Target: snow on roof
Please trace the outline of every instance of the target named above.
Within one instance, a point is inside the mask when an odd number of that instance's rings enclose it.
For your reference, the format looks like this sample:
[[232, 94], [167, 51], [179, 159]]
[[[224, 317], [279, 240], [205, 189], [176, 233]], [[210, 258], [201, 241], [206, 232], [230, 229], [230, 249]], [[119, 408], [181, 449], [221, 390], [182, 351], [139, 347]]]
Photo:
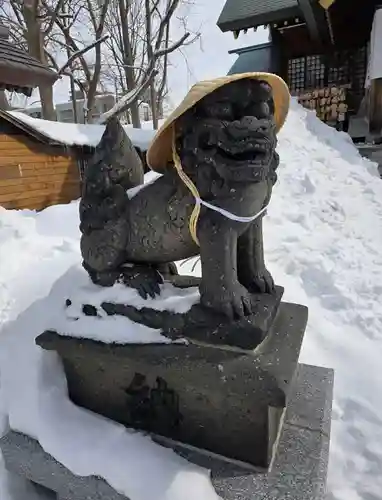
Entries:
[[[68, 146], [86, 146], [95, 147], [99, 142], [105, 129], [105, 125], [87, 124], [81, 124], [57, 122], [39, 119], [31, 117], [21, 112], [11, 111], [10, 114], [20, 121], [33, 128], [40, 133], [53, 140]], [[156, 131], [148, 128], [136, 129], [129, 125], [124, 125], [124, 129], [134, 145], [143, 151], [147, 150]]]

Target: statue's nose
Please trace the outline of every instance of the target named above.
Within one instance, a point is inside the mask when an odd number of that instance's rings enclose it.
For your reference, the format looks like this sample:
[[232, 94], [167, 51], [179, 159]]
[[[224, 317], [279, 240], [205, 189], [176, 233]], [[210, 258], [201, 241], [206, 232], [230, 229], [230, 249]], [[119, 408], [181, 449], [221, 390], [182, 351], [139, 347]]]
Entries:
[[[227, 131], [231, 137], [238, 140], [246, 138], [254, 133], [261, 134], [263, 128], [267, 127], [266, 121], [252, 116], [246, 116], [238, 120], [236, 120], [228, 125]], [[268, 124], [269, 127], [269, 121]]]
[[244, 116], [239, 122], [241, 127], [246, 129], [253, 130], [259, 128], [260, 122], [261, 120], [253, 116]]

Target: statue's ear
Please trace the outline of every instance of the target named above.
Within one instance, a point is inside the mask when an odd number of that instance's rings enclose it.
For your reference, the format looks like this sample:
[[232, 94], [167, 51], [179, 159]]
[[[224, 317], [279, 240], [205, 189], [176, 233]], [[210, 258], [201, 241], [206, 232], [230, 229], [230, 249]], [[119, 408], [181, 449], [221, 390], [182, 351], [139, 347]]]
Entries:
[[272, 96], [273, 96], [273, 93], [272, 88], [269, 84], [269, 83], [263, 80], [258, 80], [259, 86], [265, 94], [265, 95]]
[[267, 102], [269, 105], [269, 101], [273, 101], [273, 90], [271, 86], [265, 81], [261, 80], [256, 80], [258, 81], [253, 82], [254, 84], [252, 88], [253, 97], [255, 101], [260, 101]]

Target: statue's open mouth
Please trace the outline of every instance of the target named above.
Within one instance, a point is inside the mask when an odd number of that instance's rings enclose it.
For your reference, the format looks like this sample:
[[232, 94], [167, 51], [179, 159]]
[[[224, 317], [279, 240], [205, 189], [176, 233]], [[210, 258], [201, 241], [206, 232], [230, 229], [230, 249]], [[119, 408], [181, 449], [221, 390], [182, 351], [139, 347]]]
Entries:
[[240, 134], [233, 134], [228, 128], [223, 128], [217, 127], [214, 131], [210, 130], [207, 138], [200, 145], [201, 149], [204, 149], [206, 153], [214, 154], [223, 159], [240, 163], [258, 161], [260, 157], [265, 155], [271, 151], [274, 145], [270, 138], [269, 133], [264, 133], [261, 129], [255, 130], [240, 130]]
[[273, 119], [258, 119], [253, 116], [246, 116], [239, 119], [230, 121], [216, 118], [201, 118], [197, 124], [192, 127], [185, 127], [180, 131], [182, 135], [187, 136], [186, 145], [198, 146], [204, 149], [212, 149], [219, 148], [221, 151], [231, 155], [242, 154], [250, 152], [254, 153], [259, 150], [270, 148], [274, 145], [271, 140], [276, 135], [270, 134], [270, 130], [275, 127]]
[[247, 162], [249, 163], [255, 159], [260, 155], [265, 153], [265, 151], [258, 148], [254, 149], [249, 149], [246, 151], [227, 151], [219, 148], [218, 151], [219, 156], [223, 156], [227, 158], [236, 162]]

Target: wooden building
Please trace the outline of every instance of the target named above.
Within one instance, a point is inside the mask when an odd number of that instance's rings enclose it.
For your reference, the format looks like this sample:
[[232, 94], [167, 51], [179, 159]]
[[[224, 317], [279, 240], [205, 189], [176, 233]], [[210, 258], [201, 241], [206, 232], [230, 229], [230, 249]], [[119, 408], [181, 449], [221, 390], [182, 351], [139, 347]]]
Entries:
[[[101, 137], [105, 127], [101, 125], [88, 125], [66, 124], [31, 118], [21, 113], [0, 111], [0, 206], [10, 209], [34, 209], [39, 210], [54, 204], [67, 203], [80, 197], [81, 174], [86, 166], [87, 159], [93, 152]], [[139, 131], [126, 129], [127, 132], [141, 157], [143, 158], [154, 133], [152, 130]]]
[[349, 118], [357, 114], [365, 94], [365, 82], [367, 70], [368, 50], [374, 14], [379, 2], [375, 0], [296, 0], [227, 0], [217, 24], [222, 31], [232, 31], [236, 38], [244, 31], [266, 25], [270, 31], [270, 39], [269, 43], [237, 50], [238, 58], [230, 72], [235, 73], [246, 71], [271, 71], [277, 73], [287, 81], [293, 95], [297, 95], [304, 106], [314, 109], [322, 120], [340, 129], [347, 130]]
[[0, 205], [6, 208], [20, 209], [24, 208], [35, 209], [42, 209], [50, 205], [60, 203], [66, 203], [79, 197], [80, 193], [78, 151], [71, 149], [60, 143], [54, 141], [13, 117], [10, 113], [0, 111]]

